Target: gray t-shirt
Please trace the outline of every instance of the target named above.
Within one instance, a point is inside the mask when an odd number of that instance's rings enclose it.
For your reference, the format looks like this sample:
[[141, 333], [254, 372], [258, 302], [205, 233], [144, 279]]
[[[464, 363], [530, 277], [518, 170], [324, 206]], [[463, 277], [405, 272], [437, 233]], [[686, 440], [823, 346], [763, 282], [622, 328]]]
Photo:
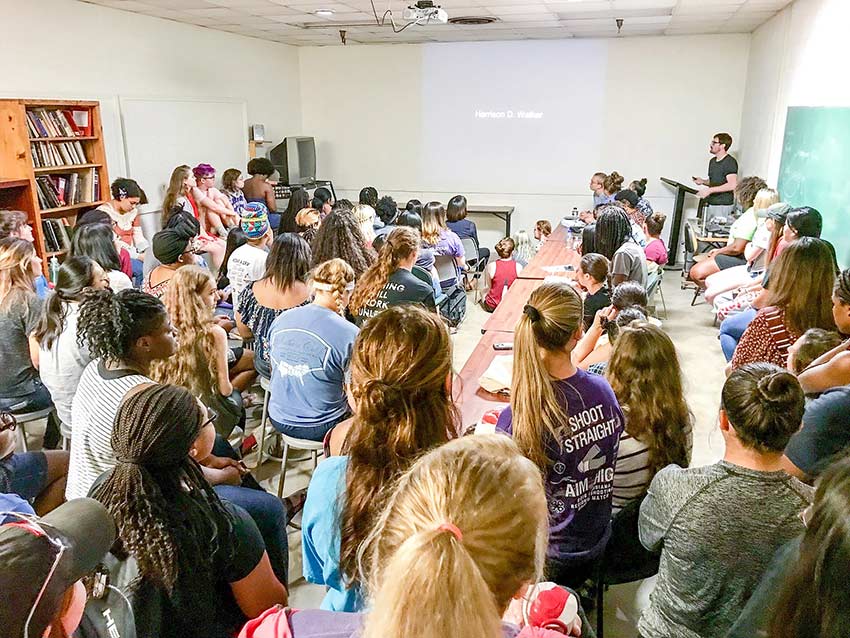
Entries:
[[644, 251], [638, 244], [631, 241], [627, 241], [617, 250], [613, 256], [612, 265], [612, 275], [625, 275], [627, 281], [634, 281], [646, 287], [647, 281], [647, 265]]
[[804, 527], [799, 515], [811, 501], [813, 489], [783, 472], [760, 472], [722, 461], [709, 466], [686, 469], [673, 465], [666, 467], [655, 476], [640, 510], [639, 529], [641, 543], [649, 550], [662, 549], [656, 585], [637, 628], [642, 638], [719, 638], [725, 635], [742, 611], [777, 548], [803, 532]]
[[41, 314], [42, 300], [38, 298], [34, 291], [30, 293], [14, 291], [3, 302], [3, 307], [0, 313], [0, 359], [3, 367], [0, 376], [0, 398], [17, 398], [35, 391], [34, 383], [38, 378], [38, 373], [33, 365], [30, 355], [28, 338], [36, 328]]

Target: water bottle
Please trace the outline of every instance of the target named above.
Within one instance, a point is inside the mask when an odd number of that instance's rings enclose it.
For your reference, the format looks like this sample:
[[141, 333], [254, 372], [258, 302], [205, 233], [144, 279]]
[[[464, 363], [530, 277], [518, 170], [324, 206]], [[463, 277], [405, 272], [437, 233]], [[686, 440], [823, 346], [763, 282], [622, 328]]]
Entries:
[[49, 279], [51, 283], [55, 285], [57, 281], [58, 277], [58, 273], [60, 268], [60, 263], [55, 255], [50, 258], [49, 263]]
[[566, 247], [571, 251], [574, 247], [574, 232], [571, 224], [567, 228]]

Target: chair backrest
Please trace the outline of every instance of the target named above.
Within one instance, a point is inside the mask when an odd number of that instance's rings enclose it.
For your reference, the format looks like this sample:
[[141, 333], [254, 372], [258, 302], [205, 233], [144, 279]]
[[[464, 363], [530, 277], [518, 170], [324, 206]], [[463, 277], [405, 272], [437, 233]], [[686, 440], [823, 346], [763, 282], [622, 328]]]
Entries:
[[411, 269], [411, 273], [418, 279], [432, 287], [433, 283], [430, 273], [420, 266], [414, 265]]
[[450, 255], [437, 255], [435, 258], [435, 265], [440, 281], [444, 281], [457, 278], [457, 268], [455, 258]]
[[684, 235], [686, 259], [696, 253], [697, 249], [697, 234], [690, 222], [685, 222], [685, 235]]
[[660, 275], [661, 269], [651, 272], [648, 276], [646, 290], [647, 299], [652, 299], [655, 292], [657, 288], [661, 281], [662, 276]]
[[472, 238], [462, 238], [462, 244], [464, 251], [464, 257], [466, 262], [475, 261], [479, 258], [479, 253], [478, 248], [475, 242]]

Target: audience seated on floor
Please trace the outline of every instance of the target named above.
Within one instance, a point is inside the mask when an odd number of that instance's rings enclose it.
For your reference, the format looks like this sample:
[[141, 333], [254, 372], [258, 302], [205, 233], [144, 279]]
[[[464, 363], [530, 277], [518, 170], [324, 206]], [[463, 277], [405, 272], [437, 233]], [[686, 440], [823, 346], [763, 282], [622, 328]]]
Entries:
[[351, 364], [350, 393], [354, 409], [354, 419], [336, 428], [332, 435], [343, 455], [329, 458], [316, 469], [310, 484], [303, 514], [303, 561], [305, 578], [329, 588], [321, 608], [338, 611], [356, 611], [364, 608], [363, 585], [367, 580], [357, 554], [378, 521], [382, 507], [387, 503], [391, 487], [419, 455], [455, 437], [457, 425], [454, 406], [447, 390], [452, 374], [451, 342], [447, 328], [438, 315], [410, 305], [390, 307], [366, 322], [355, 343]]
[[71, 244], [70, 256], [84, 256], [93, 259], [105, 272], [109, 280], [110, 287], [116, 292], [134, 287], [130, 277], [122, 271], [115, 237], [111, 227], [105, 223], [87, 223], [76, 228]]
[[672, 464], [655, 475], [640, 509], [639, 534], [645, 548], [662, 551], [657, 581], [637, 628], [643, 638], [682, 636], [723, 637], [737, 619], [765, 570], [774, 551], [805, 530], [799, 514], [811, 503], [812, 489], [782, 471], [782, 451], [802, 420], [804, 395], [794, 376], [770, 363], [752, 363], [735, 370], [723, 384], [719, 422], [725, 445], [724, 459], [709, 466], [685, 469]]
[[122, 402], [115, 417], [111, 443], [116, 455], [114, 467], [100, 476], [91, 489], [92, 497], [104, 505], [116, 523], [118, 540], [113, 556], [124, 565], [112, 568], [112, 574], [137, 573], [139, 578], [128, 590], [137, 636], [184, 637], [232, 636], [244, 622], [276, 604], [287, 604], [287, 591], [273, 571], [259, 529], [245, 511], [220, 499], [205, 477], [199, 462], [210, 456], [216, 436], [213, 422], [205, 408], [185, 389], [169, 385], [145, 385], [129, 394]]
[[499, 415], [497, 429], [512, 436], [522, 451], [544, 473], [551, 516], [546, 575], [550, 580], [575, 589], [593, 572], [594, 562], [603, 552], [611, 529], [613, 474], [624, 418], [612, 389], [605, 379], [576, 368], [570, 355], [582, 332], [582, 301], [577, 292], [567, 283], [545, 283], [531, 293], [514, 334], [514, 361], [510, 406]]
[[223, 172], [221, 180], [222, 186], [221, 191], [224, 196], [228, 198], [230, 204], [237, 216], [241, 218], [244, 208], [247, 203], [243, 190], [245, 179], [240, 169], [236, 168], [229, 168]]
[[500, 303], [505, 290], [510, 287], [517, 278], [518, 274], [522, 271], [523, 266], [513, 259], [515, 243], [511, 237], [505, 237], [496, 244], [495, 249], [498, 259], [488, 264], [485, 270], [485, 285], [487, 292], [482, 302], [483, 309], [490, 313], [494, 312]]
[[[9, 210], [0, 210], [0, 239], [4, 239], [10, 237], [24, 240], [30, 243], [34, 243], [33, 227], [29, 224], [26, 213], [21, 211]], [[35, 291], [39, 298], [45, 298], [48, 292], [48, 283], [46, 278], [41, 272], [35, 279]]]
[[271, 364], [269, 415], [276, 430], [294, 438], [321, 441], [330, 429], [349, 416], [350, 412], [345, 392], [345, 380], [358, 330], [354, 324], [346, 320], [345, 314], [354, 285], [354, 270], [343, 259], [333, 259], [316, 267], [311, 273], [309, 283], [314, 298], [310, 304], [295, 308], [283, 313], [273, 322], [269, 331], [269, 352]]

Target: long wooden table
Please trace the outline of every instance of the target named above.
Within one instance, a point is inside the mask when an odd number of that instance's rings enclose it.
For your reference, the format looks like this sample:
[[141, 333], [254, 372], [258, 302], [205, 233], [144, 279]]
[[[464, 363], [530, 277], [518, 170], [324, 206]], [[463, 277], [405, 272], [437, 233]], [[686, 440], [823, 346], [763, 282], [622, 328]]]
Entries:
[[535, 289], [543, 283], [543, 279], [517, 279], [504, 295], [501, 302], [482, 327], [482, 332], [488, 332], [495, 331], [501, 333], [513, 333], [516, 324], [531, 293]]
[[[572, 276], [580, 261], [580, 255], [573, 249], [567, 247], [565, 241], [549, 240], [542, 243], [537, 253], [517, 276], [521, 279], [543, 279], [548, 276], [554, 275], [561, 276]], [[556, 272], [550, 272], [544, 269], [553, 266], [572, 266], [572, 271], [565, 270]]]
[[490, 393], [479, 386], [479, 379], [497, 356], [511, 355], [514, 351], [495, 351], [492, 344], [502, 342], [513, 342], [514, 336], [512, 332], [491, 331], [484, 334], [461, 371], [454, 381], [453, 388], [454, 399], [461, 412], [461, 432], [471, 425], [477, 423], [488, 410], [505, 408], [509, 403], [509, 396]]

